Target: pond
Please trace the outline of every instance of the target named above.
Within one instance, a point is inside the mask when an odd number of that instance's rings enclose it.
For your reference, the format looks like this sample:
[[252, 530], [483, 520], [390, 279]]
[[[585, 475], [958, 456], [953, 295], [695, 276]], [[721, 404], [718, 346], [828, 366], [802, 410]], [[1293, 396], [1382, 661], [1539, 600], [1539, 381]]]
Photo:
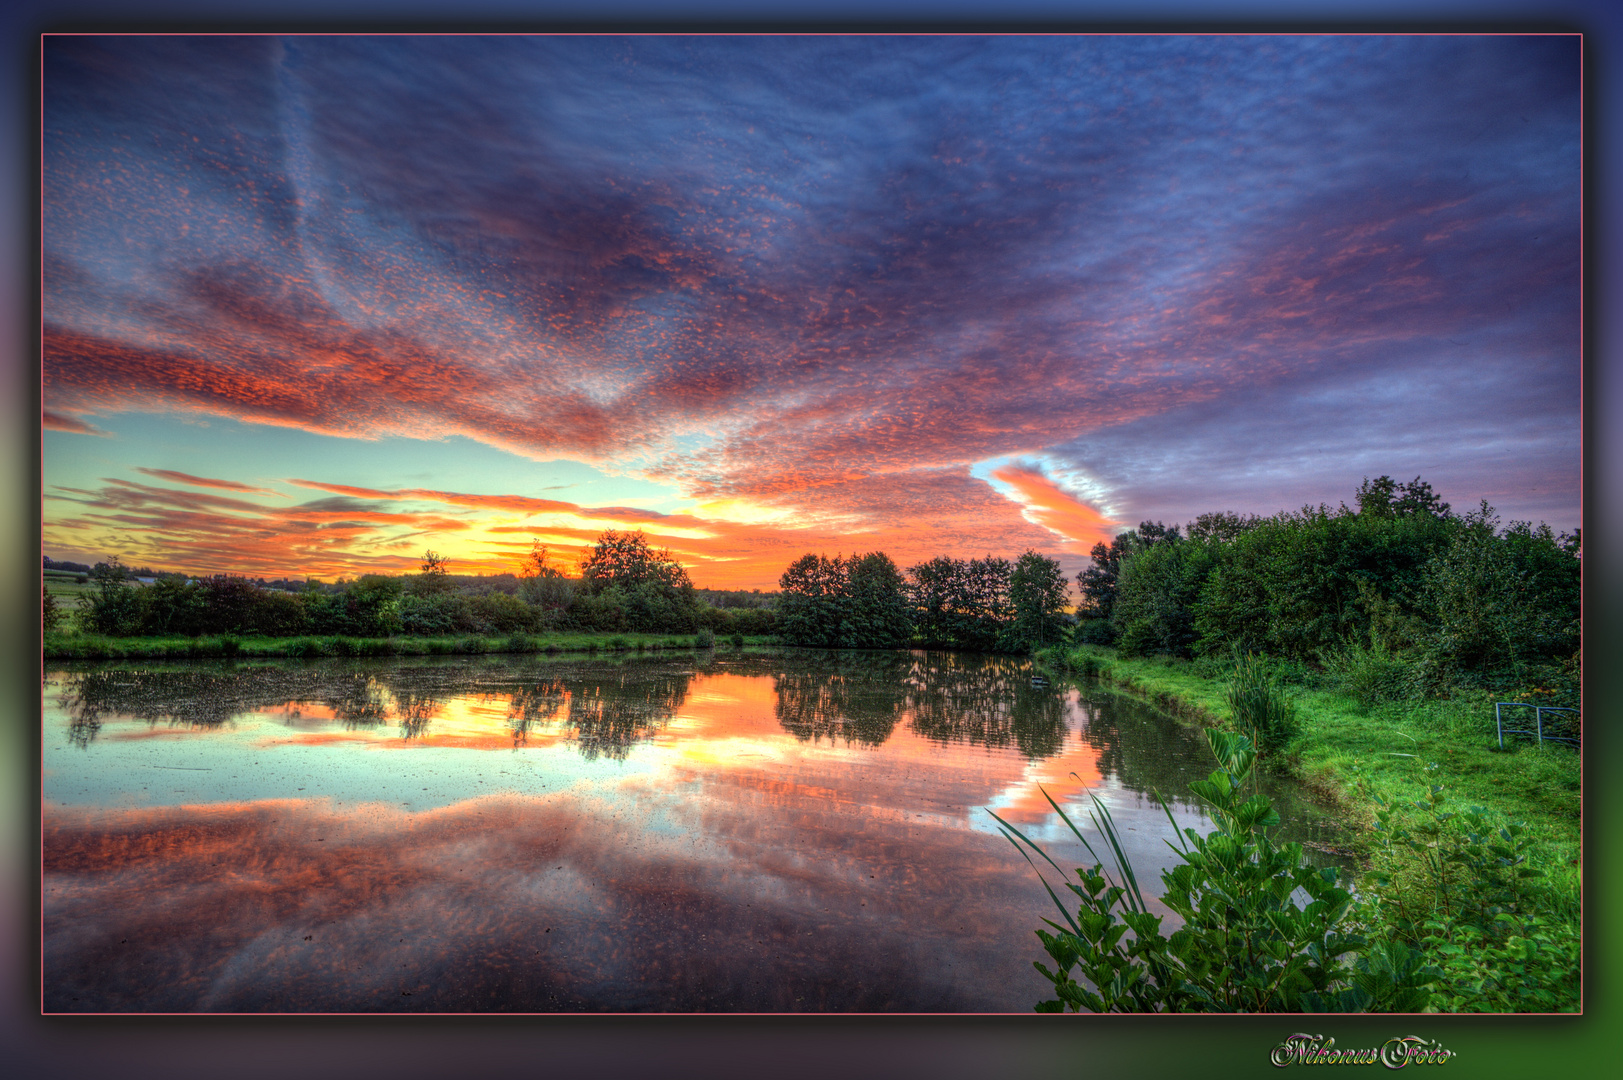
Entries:
[[[1084, 682], [1034, 686], [1028, 660], [945, 653], [784, 651], [767, 655], [726, 649], [597, 659], [502, 656], [306, 662], [64, 665], [46, 669], [43, 699], [43, 999], [46, 1012], [1029, 1012], [1049, 985], [1031, 966], [1045, 955], [1033, 932], [1053, 910], [1031, 868], [997, 830], [988, 807], [1039, 840], [1062, 867], [1089, 861], [1042, 794], [1082, 813], [1090, 790], [1110, 805], [1142, 882], [1158, 884], [1170, 826], [1149, 791], [1166, 793], [1181, 824], [1208, 827], [1185, 785], [1213, 767], [1202, 736], [1137, 701]], [[1332, 836], [1335, 827], [1293, 790], [1275, 791], [1292, 837]]]

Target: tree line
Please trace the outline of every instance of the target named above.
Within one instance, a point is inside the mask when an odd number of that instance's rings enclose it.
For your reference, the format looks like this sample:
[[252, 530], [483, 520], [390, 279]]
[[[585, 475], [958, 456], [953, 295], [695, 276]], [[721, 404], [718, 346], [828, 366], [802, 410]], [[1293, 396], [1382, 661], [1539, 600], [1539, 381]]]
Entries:
[[807, 554], [792, 564], [780, 578], [779, 634], [788, 644], [849, 648], [883, 648], [907, 645], [1002, 652], [1022, 652], [1064, 640], [1067, 581], [1057, 561], [1029, 550], [1013, 561], [991, 557], [966, 560], [940, 556], [902, 572], [883, 551], [848, 557]]
[[[848, 558], [807, 554], [784, 571], [780, 593], [699, 590], [669, 550], [651, 548], [643, 533], [606, 530], [569, 577], [537, 542], [521, 574], [500, 579], [456, 577], [443, 556], [425, 551], [419, 573], [395, 576], [372, 574], [330, 585], [310, 580], [294, 590], [273, 589], [240, 576], [162, 574], [142, 588], [116, 559], [89, 569], [94, 591], [80, 598], [76, 619], [84, 630], [113, 636], [234, 634], [267, 636], [336, 635], [362, 638], [577, 631], [775, 635], [787, 644], [842, 648], [884, 648], [914, 645], [993, 652], [1021, 652], [1064, 640], [1067, 581], [1055, 560], [1028, 551], [1015, 560], [935, 558], [903, 572], [880, 551]], [[47, 604], [47, 630], [62, 616]]]
[[85, 631], [117, 636], [234, 634], [272, 636], [331, 635], [370, 637], [586, 631], [692, 633], [705, 630], [721, 635], [761, 635], [775, 632], [778, 614], [755, 594], [712, 594], [722, 605], [707, 602], [669, 551], [653, 549], [642, 532], [607, 531], [601, 534], [572, 577], [565, 574], [539, 543], [534, 546], [522, 574], [493, 579], [452, 576], [447, 559], [431, 551], [425, 552], [419, 573], [395, 576], [371, 574], [333, 584], [309, 581], [292, 591], [269, 588], [241, 576], [217, 575], [195, 578], [165, 573], [143, 588], [132, 584], [132, 574], [116, 560], [92, 566], [88, 575], [94, 590], [80, 598], [78, 611], [67, 613], [47, 603], [47, 631], [71, 615]]
[[1419, 477], [1405, 484], [1383, 475], [1360, 485], [1353, 505], [1307, 507], [1266, 518], [1225, 513], [1203, 514], [1183, 529], [1148, 521], [1092, 549], [1093, 566], [1078, 578], [1082, 601], [1075, 636], [1079, 643], [1113, 644], [1129, 655], [1209, 656], [1244, 651], [1323, 665], [1341, 674], [1365, 700], [1391, 699], [1455, 685], [1495, 686], [1576, 680], [1580, 661], [1581, 534], [1556, 534], [1547, 526], [1514, 521], [1505, 527], [1485, 500], [1477, 510], [1458, 515]]

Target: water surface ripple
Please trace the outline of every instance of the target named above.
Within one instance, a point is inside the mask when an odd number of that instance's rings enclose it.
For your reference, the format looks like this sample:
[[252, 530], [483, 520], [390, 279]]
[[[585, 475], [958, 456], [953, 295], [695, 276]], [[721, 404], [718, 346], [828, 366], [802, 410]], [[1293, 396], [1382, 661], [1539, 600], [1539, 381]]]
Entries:
[[[1111, 805], [1143, 881], [1168, 862], [1166, 818], [1147, 792], [1170, 794], [1181, 824], [1204, 825], [1185, 785], [1211, 768], [1201, 737], [1141, 704], [1088, 685], [1035, 686], [1026, 660], [943, 653], [790, 651], [759, 656], [725, 649], [596, 659], [493, 657], [298, 662], [50, 666], [44, 683], [43, 838], [44, 1004], [48, 1012], [736, 1011], [1028, 1012], [1048, 985], [1030, 966], [1043, 955], [1033, 932], [1050, 903], [1027, 864], [995, 830], [988, 807], [1044, 841], [1061, 866], [1084, 861], [1041, 792], [1080, 810], [1090, 789]], [[1299, 836], [1318, 828], [1314, 811], [1287, 798], [1285, 810]]]

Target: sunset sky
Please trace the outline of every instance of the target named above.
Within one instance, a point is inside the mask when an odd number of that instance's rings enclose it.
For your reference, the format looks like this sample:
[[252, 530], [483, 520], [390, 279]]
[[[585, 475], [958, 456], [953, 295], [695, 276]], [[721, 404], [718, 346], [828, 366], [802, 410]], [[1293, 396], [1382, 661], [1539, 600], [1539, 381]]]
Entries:
[[770, 588], [799, 554], [885, 550], [904, 567], [936, 555], [1051, 553], [1075, 576], [1094, 542], [1147, 518], [1180, 523], [1210, 509], [1264, 513], [1351, 498], [1362, 477], [1423, 475], [1460, 511], [1486, 498], [1508, 519], [1580, 525], [1582, 69], [1577, 36], [707, 37], [53, 37], [43, 45], [44, 550], [50, 557], [274, 577], [414, 570], [425, 547], [449, 555], [454, 573], [514, 571], [536, 538], [567, 560], [606, 528], [639, 528], [686, 563], [698, 586]]

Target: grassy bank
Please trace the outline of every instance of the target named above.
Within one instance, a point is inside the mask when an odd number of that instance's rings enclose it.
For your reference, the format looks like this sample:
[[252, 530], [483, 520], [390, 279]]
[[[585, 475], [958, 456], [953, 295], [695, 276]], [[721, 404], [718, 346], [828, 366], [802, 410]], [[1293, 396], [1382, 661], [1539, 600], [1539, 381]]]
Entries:
[[[1313, 676], [1299, 668], [1281, 667], [1280, 675], [1296, 705], [1302, 729], [1275, 756], [1273, 767], [1302, 781], [1352, 829], [1366, 832], [1375, 820], [1376, 796], [1389, 802], [1422, 798], [1433, 785], [1442, 785], [1448, 801], [1458, 806], [1477, 805], [1528, 824], [1548, 859], [1574, 868], [1579, 854], [1581, 811], [1580, 756], [1569, 748], [1548, 744], [1541, 748], [1522, 742], [1497, 750], [1492, 694], [1463, 691], [1451, 697], [1364, 706], [1347, 694], [1313, 684]], [[1228, 664], [1160, 657], [1127, 658], [1104, 646], [1046, 650], [1039, 659], [1055, 668], [1092, 675], [1145, 698], [1183, 720], [1203, 726], [1228, 726], [1229, 710], [1225, 700]]]
[[243, 658], [298, 658], [557, 653], [641, 652], [715, 647], [725, 649], [771, 643], [771, 637], [757, 636], [737, 638], [713, 636], [633, 633], [586, 633], [467, 635], [429, 637], [403, 636], [364, 638], [341, 636], [272, 637], [221, 635], [195, 637], [116, 637], [85, 633], [47, 632], [42, 651], [45, 660], [89, 660]]
[[[1581, 775], [1579, 754], [1558, 744], [1497, 746], [1492, 694], [1458, 689], [1450, 696], [1367, 704], [1338, 689], [1332, 680], [1300, 665], [1273, 663], [1269, 678], [1285, 688], [1296, 712], [1291, 731], [1265, 758], [1268, 767], [1299, 779], [1350, 829], [1364, 866], [1348, 926], [1374, 941], [1404, 941], [1425, 968], [1413, 977], [1429, 987], [1428, 1012], [1552, 1012], [1578, 1009], [1581, 973]], [[1047, 650], [1038, 659], [1052, 668], [1095, 677], [1152, 701], [1185, 721], [1245, 734], [1232, 716], [1227, 695], [1235, 663], [1123, 657], [1110, 648], [1085, 646]]]

